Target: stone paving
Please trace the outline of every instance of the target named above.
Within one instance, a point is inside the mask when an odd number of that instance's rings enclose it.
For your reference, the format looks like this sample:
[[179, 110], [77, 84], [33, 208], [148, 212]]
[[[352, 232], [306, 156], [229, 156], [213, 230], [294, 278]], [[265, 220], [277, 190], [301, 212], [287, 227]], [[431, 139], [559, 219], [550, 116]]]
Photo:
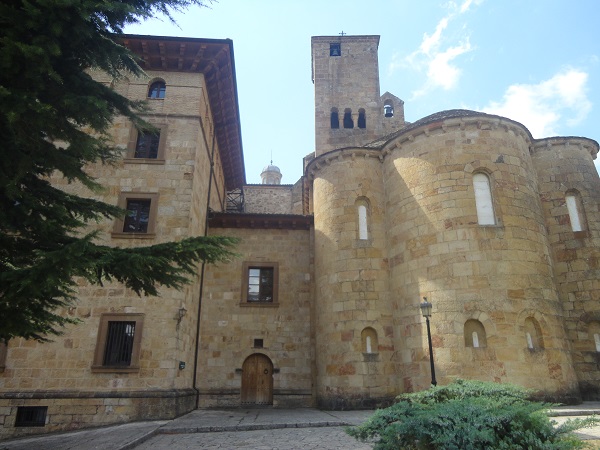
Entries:
[[[344, 426], [361, 424], [373, 411], [322, 411], [310, 408], [290, 409], [261, 408], [257, 409], [246, 409], [196, 410], [179, 418], [169, 421], [138, 422], [81, 431], [24, 438], [0, 442], [0, 450], [123, 450], [134, 449], [138, 450], [229, 449], [274, 449], [333, 450], [350, 449], [364, 450], [372, 448], [370, 444], [358, 442], [344, 433]], [[559, 423], [574, 417], [585, 417], [600, 413], [600, 402], [587, 402], [581, 405], [555, 408], [551, 413]], [[578, 434], [585, 440], [600, 440], [600, 426], [581, 430]]]

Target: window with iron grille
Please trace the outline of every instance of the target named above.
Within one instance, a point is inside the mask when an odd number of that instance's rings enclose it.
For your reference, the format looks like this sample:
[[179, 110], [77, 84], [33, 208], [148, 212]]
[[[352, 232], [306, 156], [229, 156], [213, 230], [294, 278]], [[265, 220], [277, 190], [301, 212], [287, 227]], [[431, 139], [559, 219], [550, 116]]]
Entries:
[[144, 315], [139, 313], [106, 313], [101, 316], [100, 320], [98, 338], [92, 368], [92, 372], [135, 372], [139, 371], [139, 361], [141, 349], [141, 344], [143, 321]]
[[41, 427], [45, 426], [48, 406], [22, 406], [18, 407], [16, 416], [15, 427]]
[[160, 132], [139, 132], [136, 143], [134, 155], [134, 158], [138, 158], [157, 159], [159, 151], [160, 143]]
[[278, 303], [278, 263], [270, 262], [243, 262], [242, 293], [242, 297], [241, 302], [247, 304], [268, 304], [270, 305]]
[[106, 344], [103, 363], [104, 366], [129, 366], [131, 362], [135, 331], [135, 321], [108, 321]]
[[128, 233], [145, 233], [148, 231], [148, 227], [150, 215], [151, 199], [128, 199], [126, 209], [127, 211], [122, 232]]

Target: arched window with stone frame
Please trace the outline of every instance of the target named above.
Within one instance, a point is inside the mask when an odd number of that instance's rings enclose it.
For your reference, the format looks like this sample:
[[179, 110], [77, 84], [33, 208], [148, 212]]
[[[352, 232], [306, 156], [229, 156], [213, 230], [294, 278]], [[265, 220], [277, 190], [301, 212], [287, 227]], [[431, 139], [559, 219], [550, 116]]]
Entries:
[[377, 333], [375, 329], [371, 327], [367, 327], [362, 330], [361, 335], [361, 342], [362, 352], [366, 354], [374, 354], [378, 353], [378, 338]]
[[578, 232], [587, 230], [586, 224], [585, 213], [584, 214], [583, 204], [580, 193], [576, 190], [568, 190], [565, 195], [565, 201], [570, 221], [571, 228], [573, 232]]
[[473, 183], [478, 225], [495, 225], [496, 223], [492, 194], [491, 183], [490, 177], [486, 173], [480, 172], [473, 173]]
[[465, 347], [478, 348], [483, 348], [487, 347], [487, 338], [485, 329], [483, 325], [480, 321], [474, 319], [470, 319], [465, 322], [464, 327], [464, 337]]

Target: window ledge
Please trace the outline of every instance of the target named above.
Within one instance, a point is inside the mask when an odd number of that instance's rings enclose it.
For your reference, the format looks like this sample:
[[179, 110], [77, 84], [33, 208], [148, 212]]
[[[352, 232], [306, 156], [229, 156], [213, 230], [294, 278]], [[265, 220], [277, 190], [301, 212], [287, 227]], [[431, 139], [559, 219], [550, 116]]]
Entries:
[[278, 307], [280, 303], [276, 302], [240, 302], [239, 306], [246, 307], [254, 307], [252, 306], [261, 307]]
[[163, 97], [164, 98], [152, 97], [147, 97], [147, 100], [156, 101], [164, 101], [165, 98]]
[[111, 235], [112, 238], [123, 239], [131, 238], [132, 239], [151, 239], [155, 238], [156, 234], [154, 233], [141, 233], [119, 232], [112, 232]]
[[102, 366], [92, 366], [91, 369], [92, 373], [132, 373], [139, 372], [140, 367], [136, 366], [120, 367]]
[[164, 159], [144, 158], [137, 158], [125, 157], [127, 158], [123, 158], [124, 163], [131, 164], [143, 164], [158, 165], [162, 165], [166, 164]]

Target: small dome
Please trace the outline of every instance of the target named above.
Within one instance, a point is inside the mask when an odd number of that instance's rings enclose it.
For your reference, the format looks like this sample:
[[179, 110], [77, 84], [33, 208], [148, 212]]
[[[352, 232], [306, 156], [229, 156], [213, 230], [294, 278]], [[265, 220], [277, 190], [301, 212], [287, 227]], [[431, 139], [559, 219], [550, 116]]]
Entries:
[[272, 160], [269, 165], [265, 166], [261, 174], [262, 184], [279, 185], [281, 181], [282, 175], [281, 170], [277, 166], [273, 165]]
[[263, 170], [263, 172], [274, 172], [281, 173], [280, 169], [277, 166], [270, 164], [269, 165], [264, 167]]

